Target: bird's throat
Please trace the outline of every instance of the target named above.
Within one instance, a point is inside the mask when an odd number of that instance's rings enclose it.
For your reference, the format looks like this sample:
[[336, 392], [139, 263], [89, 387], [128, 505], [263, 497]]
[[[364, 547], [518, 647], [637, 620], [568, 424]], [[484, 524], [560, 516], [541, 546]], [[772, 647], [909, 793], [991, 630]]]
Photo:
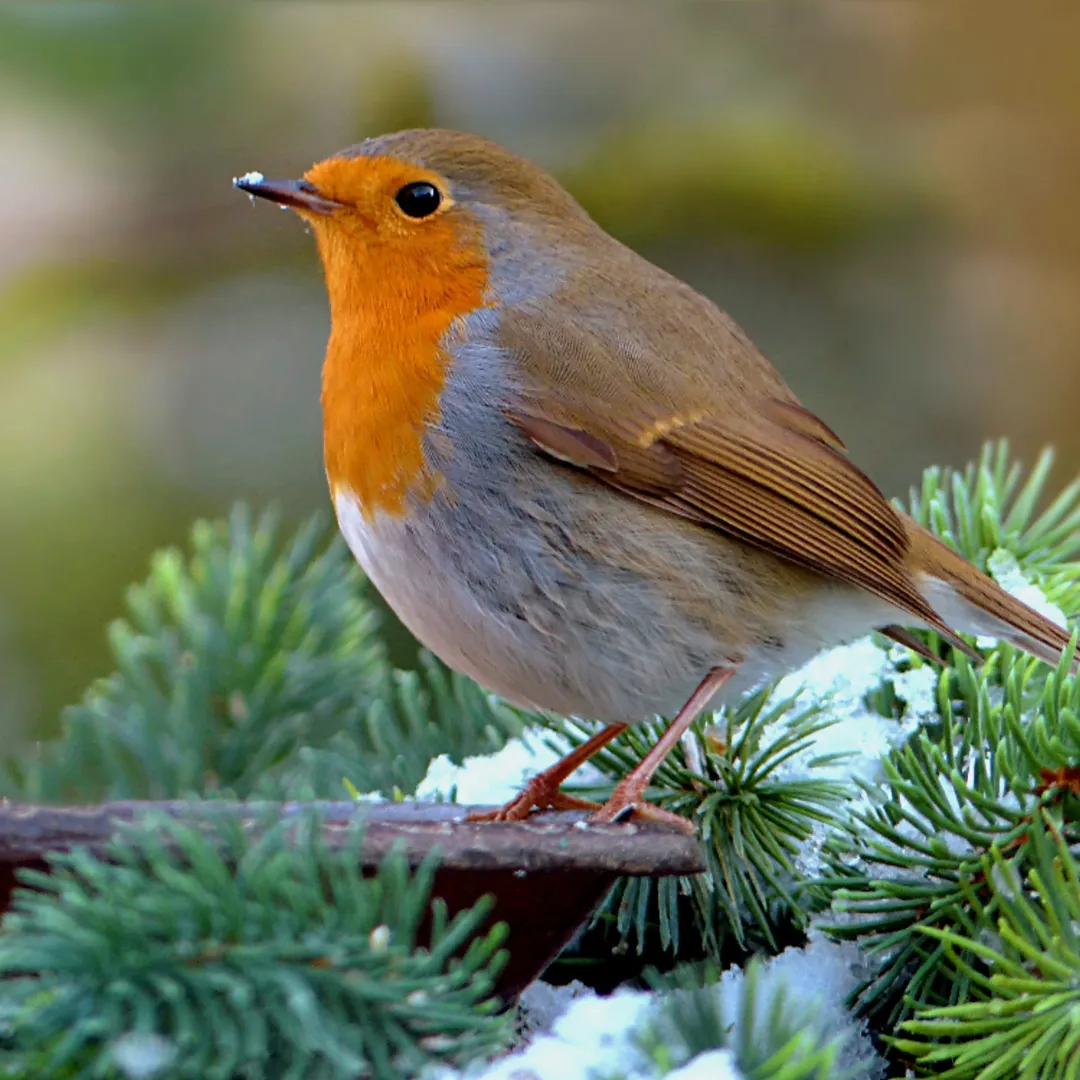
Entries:
[[358, 249], [332, 234], [319, 237], [330, 296], [332, 327], [323, 370], [322, 391], [325, 465], [333, 496], [348, 491], [367, 519], [381, 512], [397, 517], [405, 512], [407, 496], [430, 496], [440, 480], [425, 462], [423, 438], [426, 427], [438, 421], [440, 396], [450, 363], [446, 345], [455, 321], [484, 304], [487, 276], [486, 262], [451, 236], [431, 236], [422, 249], [401, 244]]

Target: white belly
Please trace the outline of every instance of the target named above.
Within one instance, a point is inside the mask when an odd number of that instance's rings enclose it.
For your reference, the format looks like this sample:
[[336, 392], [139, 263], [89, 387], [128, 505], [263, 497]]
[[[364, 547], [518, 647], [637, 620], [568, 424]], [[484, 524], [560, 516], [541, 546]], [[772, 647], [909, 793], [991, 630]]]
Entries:
[[[460, 559], [444, 558], [454, 549], [469, 559], [456, 537], [449, 537], [429, 520], [403, 522], [387, 518], [367, 519], [349, 491], [338, 491], [335, 502], [339, 526], [358, 563], [405, 626], [425, 646], [446, 663], [512, 703], [529, 708], [548, 708], [567, 714], [590, 715], [580, 694], [559, 686], [564, 680], [551, 664], [551, 641], [537, 641], [537, 629], [513, 611], [513, 605], [492, 598], [501, 590], [497, 569], [482, 574], [490, 588], [477, 587], [477, 580], [460, 574]], [[481, 556], [485, 545], [482, 535], [471, 536], [474, 555]]]
[[[576, 489], [570, 500], [558, 474], [532, 503], [495, 488], [468, 503], [438, 497], [404, 518], [367, 520], [349, 493], [338, 494], [336, 508], [341, 530], [362, 568], [409, 630], [440, 659], [515, 704], [606, 721], [632, 722], [677, 711], [709, 669], [740, 658], [739, 672], [722, 694], [727, 699], [801, 664], [820, 651], [895, 620], [896, 611], [863, 591], [815, 577], [815, 589], [778, 597], [774, 579], [765, 598], [750, 574], [743, 546], [674, 518], [665, 524], [662, 568], [650, 576], [639, 571], [657, 560], [656, 531], [641, 526], [660, 512], [605, 488]], [[597, 535], [605, 535], [605, 559], [598, 559], [589, 546]], [[573, 503], [575, 519], [559, 521], [556, 508]]]

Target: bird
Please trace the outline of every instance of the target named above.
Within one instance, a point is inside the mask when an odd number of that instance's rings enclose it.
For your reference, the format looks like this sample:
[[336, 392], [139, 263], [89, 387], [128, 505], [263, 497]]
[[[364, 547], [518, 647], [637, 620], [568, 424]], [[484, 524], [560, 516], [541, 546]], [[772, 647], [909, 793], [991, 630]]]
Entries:
[[[474, 816], [489, 821], [519, 821], [543, 809], [591, 809], [594, 823], [650, 818], [687, 831], [694, 826], [646, 799], [655, 771], [704, 708], [731, 701], [830, 648], [876, 630], [926, 653], [912, 629], [931, 629], [954, 648], [978, 656], [960, 633], [992, 635], [1055, 665], [1070, 646], [1068, 633], [1019, 600], [892, 504], [848, 455], [839, 435], [802, 404], [733, 318], [708, 298], [606, 233], [552, 176], [527, 159], [479, 135], [417, 128], [376, 136], [315, 163], [299, 180], [269, 180], [257, 172], [233, 180], [239, 190], [296, 211], [313, 234], [324, 271], [331, 321], [321, 380], [325, 469], [339, 528], [363, 570], [410, 632], [445, 663], [515, 705], [589, 719], [602, 725], [594, 736], [530, 780], [507, 805]], [[660, 739], [600, 805], [560, 791], [570, 773], [632, 725], [658, 716], [673, 717]]]

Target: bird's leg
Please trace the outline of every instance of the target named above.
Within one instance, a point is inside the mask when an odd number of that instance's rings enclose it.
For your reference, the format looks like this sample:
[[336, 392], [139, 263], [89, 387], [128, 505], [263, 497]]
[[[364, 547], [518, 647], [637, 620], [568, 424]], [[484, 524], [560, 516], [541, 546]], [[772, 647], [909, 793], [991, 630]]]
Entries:
[[644, 801], [645, 792], [655, 772], [692, 723], [722, 686], [735, 674], [735, 667], [722, 667], [711, 670], [698, 686], [658, 741], [645, 757], [616, 787], [608, 800], [589, 821], [598, 823], [619, 821], [632, 813], [673, 826], [685, 832], [694, 832], [694, 826], [687, 819], [654, 806]]
[[498, 809], [469, 814], [468, 821], [516, 821], [526, 819], [534, 809], [554, 809], [558, 810], [587, 809], [594, 810], [600, 808], [597, 803], [564, 794], [559, 790], [562, 783], [580, 766], [624, 731], [629, 726], [623, 722], [609, 725], [554, 764], [528, 781], [519, 795]]

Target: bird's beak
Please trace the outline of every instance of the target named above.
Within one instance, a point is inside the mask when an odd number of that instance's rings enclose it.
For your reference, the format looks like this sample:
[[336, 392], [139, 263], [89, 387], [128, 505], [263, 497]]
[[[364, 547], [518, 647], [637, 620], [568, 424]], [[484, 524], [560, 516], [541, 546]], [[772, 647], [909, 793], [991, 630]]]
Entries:
[[257, 197], [267, 199], [280, 205], [300, 211], [323, 215], [329, 215], [344, 205], [322, 196], [312, 184], [305, 180], [267, 180], [261, 173], [252, 172], [233, 179], [234, 187], [246, 193], [253, 199]]

